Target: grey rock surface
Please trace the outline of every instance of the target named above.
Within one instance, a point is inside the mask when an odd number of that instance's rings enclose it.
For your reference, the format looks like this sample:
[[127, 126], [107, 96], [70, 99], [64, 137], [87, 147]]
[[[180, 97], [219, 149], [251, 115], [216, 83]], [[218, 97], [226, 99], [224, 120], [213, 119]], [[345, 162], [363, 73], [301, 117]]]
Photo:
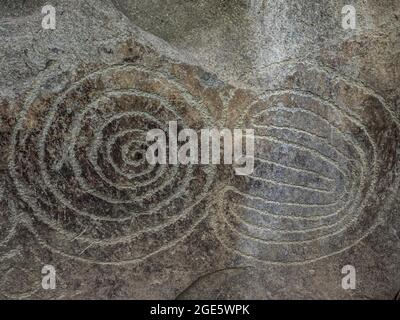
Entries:
[[[56, 30], [43, 30], [41, 8], [47, 1], [2, 1], [0, 8], [0, 298], [10, 299], [394, 299], [400, 288], [400, 218], [399, 214], [400, 128], [400, 4], [397, 0], [373, 1], [351, 1], [357, 11], [357, 29], [342, 30], [342, 1], [184, 0], [53, 0], [57, 19]], [[144, 136], [148, 130], [165, 126], [176, 119], [180, 128], [248, 128], [256, 130], [255, 171], [249, 176], [236, 176], [230, 165], [150, 166], [142, 157], [147, 147]], [[41, 285], [43, 265], [54, 265], [57, 276], [56, 290], [44, 290]], [[343, 290], [341, 269], [348, 264], [356, 267], [356, 290]]]

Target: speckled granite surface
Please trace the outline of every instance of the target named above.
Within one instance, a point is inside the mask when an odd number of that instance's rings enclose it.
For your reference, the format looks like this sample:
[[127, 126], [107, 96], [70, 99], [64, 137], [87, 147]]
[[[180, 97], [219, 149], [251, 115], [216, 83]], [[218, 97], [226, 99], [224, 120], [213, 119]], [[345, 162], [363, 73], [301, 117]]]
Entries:
[[[357, 10], [357, 29], [344, 31], [341, 25], [343, 1], [318, 1], [172, 0], [52, 1], [57, 20], [56, 30], [43, 30], [41, 8], [47, 1], [7, 1], [0, 3], [0, 298], [10, 299], [394, 299], [400, 288], [400, 217], [399, 212], [400, 128], [400, 3], [396, 1], [352, 1]], [[142, 158], [147, 146], [143, 137], [148, 130], [161, 127], [176, 119], [182, 128], [246, 128], [255, 129], [255, 171], [249, 176], [236, 176], [228, 165], [151, 166]], [[357, 286], [355, 290], [343, 290], [341, 269], [347, 265], [355, 266]], [[42, 269], [47, 264], [56, 270], [56, 289], [42, 289]]]

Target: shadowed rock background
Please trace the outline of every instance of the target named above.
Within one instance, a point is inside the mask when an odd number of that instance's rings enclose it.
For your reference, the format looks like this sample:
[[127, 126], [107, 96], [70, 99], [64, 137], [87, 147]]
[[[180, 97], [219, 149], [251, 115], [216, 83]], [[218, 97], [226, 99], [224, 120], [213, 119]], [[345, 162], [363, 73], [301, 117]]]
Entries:
[[[0, 298], [8, 299], [394, 299], [400, 288], [400, 220], [399, 216], [400, 124], [400, 4], [397, 0], [373, 1], [162, 0], [55, 0], [50, 3], [56, 8], [56, 30], [42, 30], [42, 8], [48, 1], [5, 1], [0, 6]], [[236, 176], [230, 165], [150, 166], [145, 160], [147, 130], [163, 128], [176, 119], [180, 128], [248, 128], [256, 130], [255, 170], [250, 176]], [[342, 6], [349, 4], [357, 8], [356, 30], [342, 30]], [[55, 291], [42, 289], [42, 266], [55, 266], [57, 283]], [[342, 289], [342, 268], [349, 264], [356, 268], [356, 290]]]

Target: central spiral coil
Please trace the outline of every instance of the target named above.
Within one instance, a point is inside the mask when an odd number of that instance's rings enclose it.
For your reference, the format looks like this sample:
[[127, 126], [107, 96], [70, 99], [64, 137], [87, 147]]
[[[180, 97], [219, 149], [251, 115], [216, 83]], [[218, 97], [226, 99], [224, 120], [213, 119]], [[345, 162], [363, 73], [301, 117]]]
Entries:
[[116, 65], [93, 73], [76, 82], [53, 100], [38, 94], [32, 96], [21, 113], [14, 132], [10, 170], [20, 194], [33, 211], [34, 231], [43, 244], [61, 254], [84, 260], [107, 264], [131, 262], [143, 259], [172, 245], [190, 233], [198, 222], [205, 217], [205, 198], [214, 181], [215, 169], [207, 166], [150, 165], [145, 157], [147, 148], [146, 133], [153, 129], [167, 130], [169, 121], [177, 121], [179, 128], [199, 128], [213, 126], [213, 122], [199, 101], [188, 93], [179, 83], [160, 73], [132, 65]]

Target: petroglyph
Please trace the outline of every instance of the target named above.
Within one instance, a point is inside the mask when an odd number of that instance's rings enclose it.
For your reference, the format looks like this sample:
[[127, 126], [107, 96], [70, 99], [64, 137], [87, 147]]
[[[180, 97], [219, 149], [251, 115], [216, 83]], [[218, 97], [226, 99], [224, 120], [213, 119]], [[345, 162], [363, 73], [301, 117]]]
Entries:
[[[56, 30], [42, 30], [42, 0], [23, 1], [3, 1], [0, 5], [1, 72], [0, 90], [0, 298], [13, 299], [127, 299], [221, 299], [366, 299], [393, 299], [399, 288], [399, 192], [400, 162], [398, 30], [399, 1], [387, 0], [383, 6], [370, 2], [357, 6], [357, 30], [342, 30], [341, 2], [237, 0], [217, 1], [58, 0], [52, 4], [57, 10]], [[145, 133], [154, 128], [167, 132], [169, 122], [178, 121], [177, 132], [190, 127], [201, 139], [201, 129], [255, 130], [254, 171], [244, 176], [237, 176], [230, 162], [152, 165], [145, 158], [149, 145]], [[342, 290], [342, 266], [351, 265], [357, 269], [357, 290]], [[41, 286], [43, 265], [53, 265], [57, 274], [56, 290], [46, 290]], [[221, 159], [225, 160], [225, 145], [221, 144]]]
[[[48, 249], [74, 259], [103, 264], [123, 264], [139, 261], [173, 246], [189, 234], [210, 212], [205, 197], [218, 191], [212, 187], [218, 171], [217, 166], [185, 165], [149, 165], [144, 156], [147, 149], [146, 134], [149, 130], [162, 128], [166, 133], [169, 121], [177, 120], [179, 128], [212, 128], [222, 119], [213, 116], [200, 100], [194, 97], [179, 83], [162, 73], [138, 65], [123, 64], [110, 66], [91, 73], [70, 85], [63, 93], [53, 99], [46, 99], [34, 89], [18, 119], [13, 135], [9, 170], [21, 197], [34, 212], [34, 233]], [[211, 210], [215, 233], [223, 245], [241, 255], [257, 261], [275, 264], [299, 264], [317, 260], [343, 251], [357, 243], [373, 230], [383, 216], [385, 206], [398, 179], [388, 168], [397, 165], [396, 159], [388, 166], [382, 166], [381, 155], [395, 153], [399, 128], [384, 100], [363, 86], [356, 84], [312, 64], [300, 63], [288, 66], [276, 64], [270, 74], [289, 72], [281, 83], [269, 83], [264, 94], [252, 100], [244, 112], [233, 122], [235, 127], [255, 130], [255, 171], [244, 177], [217, 178], [225, 186], [217, 215]], [[326, 87], [309, 88], [306, 79], [310, 77], [325, 78]], [[226, 108], [220, 116], [229, 124], [231, 116]], [[384, 190], [387, 197], [378, 199], [373, 195]], [[391, 123], [382, 129], [379, 123]], [[350, 96], [355, 104], [347, 105]], [[391, 181], [390, 186], [381, 181]]]
[[[273, 264], [300, 264], [315, 261], [336, 254], [353, 246], [370, 233], [383, 217], [385, 207], [393, 198], [392, 190], [398, 188], [398, 180], [389, 169], [398, 165], [398, 159], [391, 158], [391, 163], [383, 162], [384, 154], [395, 154], [399, 143], [399, 124], [382, 98], [365, 87], [346, 80], [340, 76], [309, 63], [300, 63], [288, 66], [277, 66], [269, 74], [272, 79], [278, 73], [288, 75], [279, 83], [271, 82], [259, 101], [254, 102], [240, 121], [240, 127], [255, 128], [256, 139], [255, 170], [253, 174], [242, 179], [233, 179], [231, 185], [225, 189], [224, 197], [214, 224], [217, 236], [227, 248], [252, 260]], [[313, 87], [312, 82], [306, 82], [309, 77], [319, 80], [325, 86]], [[377, 192], [386, 194], [384, 198], [376, 198]]]
[[[143, 157], [146, 150], [146, 133], [153, 128], [164, 128], [172, 120], [177, 121], [180, 128], [213, 126], [213, 122], [205, 108], [176, 82], [163, 75], [140, 66], [125, 64], [111, 66], [92, 73], [75, 82], [50, 103], [37, 90], [30, 96], [18, 118], [12, 138], [12, 151], [9, 165], [10, 173], [21, 197], [33, 211], [35, 223], [35, 234], [46, 247], [67, 257], [103, 264], [119, 264], [138, 261], [172, 246], [189, 234], [206, 213], [204, 199], [211, 188], [215, 174], [215, 168], [195, 166], [149, 165]], [[28, 128], [32, 119], [36, 122], [34, 128]], [[27, 130], [29, 134], [26, 139], [22, 139]]]

